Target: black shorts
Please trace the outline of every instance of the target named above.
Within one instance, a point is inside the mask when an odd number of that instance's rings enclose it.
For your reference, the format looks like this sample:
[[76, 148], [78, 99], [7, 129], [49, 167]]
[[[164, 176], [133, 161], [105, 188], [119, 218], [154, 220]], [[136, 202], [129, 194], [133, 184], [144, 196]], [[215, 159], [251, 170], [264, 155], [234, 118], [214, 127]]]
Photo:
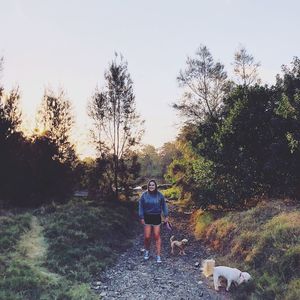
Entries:
[[144, 217], [145, 225], [154, 225], [154, 226], [162, 224], [161, 223], [161, 215], [159, 214], [144, 214]]

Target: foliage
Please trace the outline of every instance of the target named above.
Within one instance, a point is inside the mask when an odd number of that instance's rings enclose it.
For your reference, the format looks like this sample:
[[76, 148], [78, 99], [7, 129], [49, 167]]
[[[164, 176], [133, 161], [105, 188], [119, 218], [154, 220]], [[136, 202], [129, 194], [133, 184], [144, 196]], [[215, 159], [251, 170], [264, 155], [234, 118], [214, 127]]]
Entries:
[[188, 57], [186, 63], [186, 69], [180, 73], [177, 79], [181, 87], [187, 88], [179, 104], [174, 104], [173, 107], [179, 111], [189, 123], [198, 123], [207, 119], [218, 119], [223, 102], [223, 98], [230, 88], [230, 84], [227, 79], [227, 75], [222, 64], [218, 62], [215, 62], [209, 50], [206, 46], [201, 45], [197, 51], [194, 58]]
[[290, 281], [288, 286], [287, 289], [288, 290], [287, 294], [286, 294], [284, 299], [287, 300], [296, 300], [300, 298], [300, 279], [297, 279]]
[[160, 156], [158, 152], [153, 145], [145, 145], [144, 146], [139, 153], [139, 161], [141, 166], [141, 170], [140, 177], [144, 179], [145, 180], [149, 180], [152, 178], [161, 178], [162, 176], [162, 172]]
[[43, 135], [47, 135], [53, 142], [58, 148], [58, 153], [54, 158], [62, 162], [71, 166], [76, 162], [76, 156], [74, 148], [74, 144], [70, 141], [71, 136], [71, 132], [74, 124], [74, 117], [72, 111], [71, 103], [68, 99], [64, 91], [62, 90], [55, 94], [53, 90], [47, 89], [44, 95], [40, 110], [39, 109], [38, 116], [39, 122], [38, 126]]
[[[218, 252], [218, 264], [222, 264], [237, 267], [250, 273], [254, 278], [255, 286], [244, 286], [235, 291], [234, 295], [234, 299], [242, 299], [238, 297], [243, 295], [248, 288], [251, 290], [252, 297], [260, 299], [267, 299], [282, 298], [286, 294], [292, 297], [298, 293], [296, 281], [300, 279], [300, 238], [300, 215], [298, 207], [287, 203], [287, 205], [282, 204], [282, 200], [278, 200], [271, 203], [263, 202], [257, 206], [246, 211], [225, 213], [221, 217], [212, 212], [214, 220], [209, 222], [199, 236], [207, 246]], [[194, 218], [194, 228], [197, 228], [198, 222], [202, 223], [201, 217], [199, 218]]]
[[21, 113], [19, 107], [19, 102], [20, 98], [18, 89], [12, 90], [7, 96], [2, 88], [0, 88], [0, 163], [1, 167], [0, 172], [0, 200], [4, 206], [21, 206], [26, 207], [35, 206], [55, 200], [58, 201], [63, 201], [69, 196], [73, 188], [73, 167], [76, 161], [76, 157], [73, 146], [69, 140], [69, 135], [72, 123], [70, 118], [69, 104], [62, 98], [46, 95], [44, 99], [48, 105], [43, 112], [46, 120], [47, 131], [40, 135], [34, 135], [29, 138], [24, 136], [21, 130]]
[[181, 156], [181, 152], [178, 148], [177, 143], [173, 142], [164, 143], [162, 147], [158, 149], [151, 145], [144, 145], [138, 153], [138, 160], [141, 166], [140, 176], [139, 181], [142, 182], [148, 181], [149, 179], [154, 178], [160, 181], [164, 181], [164, 175], [166, 174], [168, 166], [171, 164], [174, 159], [179, 159]]
[[13, 300], [24, 299], [36, 300], [41, 299], [68, 299], [72, 300], [87, 299], [98, 299], [91, 291], [88, 285], [84, 284], [80, 284], [71, 281], [52, 273], [38, 265], [31, 262], [25, 254], [21, 250], [18, 244], [24, 233], [30, 230], [32, 215], [28, 212], [25, 214], [10, 214], [0, 217], [1, 234], [0, 279], [0, 299], [9, 299]]
[[200, 239], [204, 234], [207, 228], [213, 221], [213, 217], [211, 213], [200, 209], [193, 213], [192, 220], [193, 224], [195, 224], [194, 227], [194, 234], [196, 239]]
[[8, 253], [15, 250], [14, 248], [21, 235], [27, 230], [30, 228], [30, 224], [31, 216], [28, 214], [19, 214], [21, 215], [13, 216], [15, 215], [0, 216], [0, 249], [2, 254], [7, 253]]
[[[117, 254], [129, 245], [128, 238], [133, 232], [131, 211], [125, 206], [114, 204], [110, 207], [106, 204], [95, 205], [95, 203], [81, 202], [72, 202], [64, 206], [58, 207], [55, 213], [45, 217], [43, 223], [45, 230], [45, 236], [49, 244], [46, 265], [50, 270], [73, 280], [87, 281], [98, 272], [113, 262]], [[113, 231], [113, 235], [108, 233]]]
[[114, 185], [114, 189], [118, 199], [118, 192], [120, 185], [120, 174], [121, 170], [126, 165], [120, 166], [120, 161], [125, 159], [134, 148], [139, 143], [143, 133], [143, 122], [136, 111], [135, 97], [133, 91], [133, 83], [128, 72], [127, 62], [124, 62], [122, 56], [120, 62], [117, 61], [117, 54], [115, 60], [110, 63], [109, 68], [104, 74], [106, 85], [102, 91], [96, 90], [89, 105], [88, 111], [89, 115], [93, 121], [94, 129], [92, 132], [93, 139], [99, 152], [99, 158], [105, 156], [106, 159], [112, 159], [111, 168], [111, 172], [113, 176], [113, 180], [110, 186]]
[[242, 46], [235, 52], [234, 57], [234, 72], [237, 78], [238, 82], [238, 84], [242, 85], [245, 87], [256, 84], [256, 83], [260, 83], [260, 79], [258, 77], [258, 68], [260, 67], [260, 63], [256, 62], [255, 61], [253, 56], [247, 52], [246, 48]]
[[238, 208], [247, 205], [247, 200], [259, 195], [266, 194], [270, 196], [286, 196], [297, 197], [300, 181], [300, 150], [299, 146], [300, 136], [300, 98], [299, 94], [300, 86], [300, 66], [299, 59], [295, 58], [290, 67], [284, 66], [282, 76], [277, 76], [276, 85], [270, 87], [266, 86], [249, 84], [237, 85], [223, 96], [223, 106], [218, 119], [201, 119], [195, 118], [195, 122], [187, 123], [181, 130], [181, 134], [177, 140], [186, 144], [189, 149], [188, 153], [183, 151], [180, 160], [174, 160], [169, 169], [168, 174], [169, 178], [178, 184], [182, 189], [192, 193], [192, 198], [199, 207], [206, 208], [213, 204], [227, 208]]
[[161, 191], [165, 197], [166, 198], [170, 199], [171, 200], [178, 200], [180, 196], [180, 189], [177, 187], [172, 187]]

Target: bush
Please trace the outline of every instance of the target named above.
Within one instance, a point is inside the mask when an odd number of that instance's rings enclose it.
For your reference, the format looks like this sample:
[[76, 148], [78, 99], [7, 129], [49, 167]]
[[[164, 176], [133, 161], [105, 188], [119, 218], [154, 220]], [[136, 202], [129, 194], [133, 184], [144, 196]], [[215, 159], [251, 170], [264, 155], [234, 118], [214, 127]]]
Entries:
[[181, 193], [179, 188], [177, 187], [172, 187], [161, 191], [165, 197], [173, 200], [178, 200], [180, 197], [180, 193]]

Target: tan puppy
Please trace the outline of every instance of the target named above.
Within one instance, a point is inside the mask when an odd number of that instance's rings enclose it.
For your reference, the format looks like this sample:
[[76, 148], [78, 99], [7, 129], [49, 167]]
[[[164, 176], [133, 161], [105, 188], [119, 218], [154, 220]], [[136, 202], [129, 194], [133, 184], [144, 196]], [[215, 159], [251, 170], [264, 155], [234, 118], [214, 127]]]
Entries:
[[184, 253], [184, 248], [188, 242], [188, 240], [187, 239], [183, 239], [180, 241], [174, 240], [174, 236], [171, 236], [170, 240], [171, 248], [171, 254], [174, 254], [174, 248], [175, 246], [179, 248], [179, 254], [182, 255], [186, 255], [185, 251]]
[[213, 275], [214, 284], [215, 290], [219, 290], [220, 283], [219, 281], [219, 277], [223, 277], [227, 280], [227, 284], [226, 291], [229, 291], [230, 285], [231, 287], [232, 282], [236, 282], [239, 285], [244, 282], [248, 282], [251, 278], [250, 274], [246, 272], [243, 272], [235, 268], [233, 268], [225, 266], [221, 266], [215, 267], [215, 260], [211, 259], [209, 260], [204, 260], [202, 264], [202, 270], [203, 274], [207, 277]]

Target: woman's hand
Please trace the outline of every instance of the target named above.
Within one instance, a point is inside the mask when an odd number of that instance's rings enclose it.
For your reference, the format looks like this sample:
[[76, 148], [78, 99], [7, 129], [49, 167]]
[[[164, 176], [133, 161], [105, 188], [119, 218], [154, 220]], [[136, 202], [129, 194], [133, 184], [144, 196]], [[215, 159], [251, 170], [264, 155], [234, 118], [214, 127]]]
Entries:
[[144, 219], [140, 219], [141, 224], [144, 225], [145, 225], [145, 223]]
[[164, 220], [165, 223], [169, 222], [168, 221], [168, 217], [165, 217]]

